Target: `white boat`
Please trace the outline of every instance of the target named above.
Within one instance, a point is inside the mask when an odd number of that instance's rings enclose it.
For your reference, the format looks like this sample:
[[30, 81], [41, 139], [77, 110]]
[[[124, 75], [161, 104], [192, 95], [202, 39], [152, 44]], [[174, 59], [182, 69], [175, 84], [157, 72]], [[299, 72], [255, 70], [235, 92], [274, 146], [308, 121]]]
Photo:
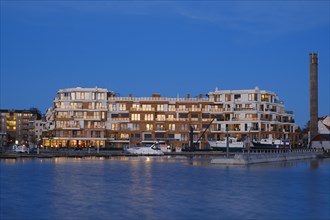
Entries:
[[[228, 139], [229, 150], [232, 151], [237, 151], [242, 150], [246, 148], [247, 142], [241, 141], [240, 141], [236, 138], [230, 137]], [[209, 143], [211, 148], [220, 149], [225, 150], [227, 147], [227, 139], [224, 140], [210, 141], [207, 142]]]
[[289, 147], [289, 142], [288, 140], [284, 140], [271, 138], [265, 138], [257, 141], [258, 140], [253, 140], [252, 142], [255, 148], [267, 149], [278, 148], [282, 148]]
[[24, 145], [13, 145], [12, 150], [15, 152], [24, 153], [28, 153], [28, 148]]
[[128, 153], [136, 155], [164, 155], [164, 153], [161, 149], [158, 142], [149, 146], [135, 147], [128, 147], [125, 151]]

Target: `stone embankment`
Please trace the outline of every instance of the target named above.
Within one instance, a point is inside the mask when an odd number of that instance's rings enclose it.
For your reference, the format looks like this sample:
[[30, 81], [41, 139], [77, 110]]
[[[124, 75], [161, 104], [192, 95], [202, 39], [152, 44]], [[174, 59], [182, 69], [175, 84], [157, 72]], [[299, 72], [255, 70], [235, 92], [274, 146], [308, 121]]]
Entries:
[[319, 149], [298, 149], [296, 150], [254, 150], [249, 152], [245, 152], [240, 154], [236, 154], [232, 157], [219, 158], [215, 158], [211, 160], [211, 164], [235, 165], [242, 165], [260, 163], [276, 162], [301, 159], [306, 159], [315, 158], [324, 154], [323, 150]]

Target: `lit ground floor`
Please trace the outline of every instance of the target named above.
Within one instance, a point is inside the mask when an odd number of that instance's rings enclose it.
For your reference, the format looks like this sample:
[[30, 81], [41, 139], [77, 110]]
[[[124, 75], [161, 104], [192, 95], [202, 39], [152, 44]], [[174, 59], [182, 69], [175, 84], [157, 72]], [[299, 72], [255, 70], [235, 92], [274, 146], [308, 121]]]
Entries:
[[[59, 148], [87, 148], [92, 147], [116, 149], [123, 149], [129, 146], [142, 146], [152, 144], [157, 141], [164, 146], [171, 148], [178, 148], [185, 149], [190, 146], [190, 137], [189, 133], [176, 134], [174, 135], [165, 133], [161, 136], [157, 135], [157, 133], [151, 133], [146, 136], [142, 134], [142, 135], [129, 134], [127, 136], [132, 138], [118, 138], [122, 134], [118, 133], [108, 138], [99, 138], [77, 137], [73, 138], [61, 137], [44, 138], [42, 145], [46, 147]], [[228, 136], [236, 138], [242, 141], [249, 139], [250, 140], [258, 140], [271, 137], [277, 139], [288, 140], [289, 145], [291, 148], [300, 147], [299, 142], [299, 134], [294, 133], [292, 134], [286, 134], [266, 132], [254, 132], [244, 133], [234, 132], [230, 133], [222, 132], [213, 132], [205, 134], [201, 137], [202, 133], [193, 133], [194, 149], [211, 149], [208, 140], [224, 140]]]

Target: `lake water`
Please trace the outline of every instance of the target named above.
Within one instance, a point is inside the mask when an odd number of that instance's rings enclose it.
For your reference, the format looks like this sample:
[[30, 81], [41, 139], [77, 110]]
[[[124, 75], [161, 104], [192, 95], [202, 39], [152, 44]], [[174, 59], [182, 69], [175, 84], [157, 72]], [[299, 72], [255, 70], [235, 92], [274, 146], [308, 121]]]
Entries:
[[209, 158], [169, 157], [116, 157], [108, 159], [95, 157], [89, 158], [23, 159], [0, 159], [0, 220], [15, 219], [48, 219], [52, 220], [73, 219], [197, 219], [265, 219], [269, 220], [288, 219], [306, 220], [315, 219], [329, 219], [330, 195], [329, 190], [330, 180], [330, 159], [304, 160], [244, 166], [209, 165]]

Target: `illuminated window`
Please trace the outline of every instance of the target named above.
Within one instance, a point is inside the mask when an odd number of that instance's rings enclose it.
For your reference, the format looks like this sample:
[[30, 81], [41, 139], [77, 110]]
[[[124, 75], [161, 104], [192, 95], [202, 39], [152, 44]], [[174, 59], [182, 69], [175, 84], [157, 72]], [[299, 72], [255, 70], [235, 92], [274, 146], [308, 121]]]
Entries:
[[125, 111], [126, 109], [126, 104], [119, 104], [119, 110], [121, 111]]
[[145, 120], [148, 121], [153, 121], [154, 119], [154, 115], [152, 114], [146, 114], [145, 116]]
[[131, 114], [131, 120], [134, 121], [140, 120], [140, 114]]
[[157, 111], [165, 111], [165, 105], [163, 104], [158, 104], [157, 107]]
[[266, 94], [262, 94], [261, 97], [261, 101], [268, 102], [269, 102], [270, 98], [270, 96]]
[[157, 120], [160, 121], [165, 121], [165, 115], [157, 115]]
[[146, 130], [151, 131], [149, 130], [153, 130], [153, 124], [146, 124]]
[[179, 110], [183, 111], [186, 110], [186, 106], [184, 105], [179, 105]]
[[140, 106], [139, 104], [133, 104], [132, 106], [133, 110], [139, 110]]
[[129, 134], [125, 134], [121, 133], [120, 136], [121, 139], [129, 139]]
[[173, 121], [174, 119], [174, 115], [168, 115], [168, 119], [169, 121]]
[[169, 111], [176, 111], [175, 105], [169, 105]]
[[147, 111], [153, 110], [152, 109], [152, 108], [150, 104], [143, 104], [142, 106], [142, 110]]
[[119, 124], [112, 124], [111, 127], [112, 130], [119, 130]]

